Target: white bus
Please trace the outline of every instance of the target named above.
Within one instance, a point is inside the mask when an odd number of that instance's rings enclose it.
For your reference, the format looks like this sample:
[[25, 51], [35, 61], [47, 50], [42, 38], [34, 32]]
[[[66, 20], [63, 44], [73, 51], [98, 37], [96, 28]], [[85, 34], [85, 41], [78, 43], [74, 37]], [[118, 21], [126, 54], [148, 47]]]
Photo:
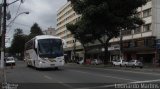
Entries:
[[47, 35], [39, 35], [41, 36], [37, 36], [32, 39], [25, 44], [25, 51], [24, 55], [25, 57], [25, 61], [27, 65], [28, 66], [32, 66], [36, 68], [57, 68], [64, 65], [64, 61], [63, 44], [63, 40], [61, 38], [53, 36]]

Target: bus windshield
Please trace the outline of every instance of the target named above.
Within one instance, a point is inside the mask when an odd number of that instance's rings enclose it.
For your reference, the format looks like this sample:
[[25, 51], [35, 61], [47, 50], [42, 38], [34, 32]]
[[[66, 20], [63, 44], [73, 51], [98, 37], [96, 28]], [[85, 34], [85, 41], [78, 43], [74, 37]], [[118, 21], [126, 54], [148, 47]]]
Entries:
[[39, 52], [39, 56], [43, 58], [53, 58], [63, 56], [63, 51], [62, 40], [60, 39], [40, 39], [42, 40], [38, 40], [38, 44], [39, 48], [38, 46]]

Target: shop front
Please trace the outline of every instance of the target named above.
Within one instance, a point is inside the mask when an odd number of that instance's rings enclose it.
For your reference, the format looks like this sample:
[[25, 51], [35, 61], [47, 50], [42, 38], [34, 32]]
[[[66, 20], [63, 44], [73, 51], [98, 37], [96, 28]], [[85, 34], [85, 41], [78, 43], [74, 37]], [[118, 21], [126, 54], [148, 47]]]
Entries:
[[[145, 62], [143, 63], [147, 63], [152, 64], [154, 60], [154, 59], [158, 58], [157, 56], [158, 54], [156, 53], [155, 44], [155, 37], [148, 37], [144, 38], [141, 38], [137, 39], [127, 40], [122, 42], [122, 47], [123, 59], [129, 61], [133, 59], [135, 59]], [[120, 47], [118, 50], [118, 45], [121, 43], [119, 42], [115, 43], [111, 43], [111, 47], [110, 45], [109, 50], [111, 54], [110, 60], [115, 60], [120, 59], [119, 53], [120, 55], [120, 49], [119, 51]]]
[[157, 56], [155, 46], [155, 38], [153, 37], [147, 37], [149, 38], [144, 38], [136, 39], [128, 41], [123, 42], [123, 53], [124, 59], [129, 60], [127, 61], [134, 59], [140, 60], [141, 61], [145, 63], [152, 64], [153, 64], [153, 60], [158, 57], [155, 56]]

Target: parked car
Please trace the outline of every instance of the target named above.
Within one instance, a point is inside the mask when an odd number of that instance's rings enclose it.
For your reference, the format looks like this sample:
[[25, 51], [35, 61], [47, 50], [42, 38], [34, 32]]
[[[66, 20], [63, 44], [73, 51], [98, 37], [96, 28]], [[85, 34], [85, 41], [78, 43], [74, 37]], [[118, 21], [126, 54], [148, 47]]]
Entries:
[[122, 67], [123, 66], [127, 66], [128, 62], [124, 60], [115, 60], [117, 61], [112, 61], [113, 66], [118, 66]]
[[143, 63], [138, 60], [132, 60], [128, 62], [127, 67], [134, 67], [132, 68], [137, 67], [143, 68]]
[[102, 64], [102, 61], [97, 59], [93, 59], [91, 62], [91, 64], [95, 65]]
[[82, 60], [78, 61], [77, 64], [83, 64], [84, 62], [83, 58]]
[[11, 65], [15, 65], [16, 63], [14, 57], [6, 57], [5, 60], [5, 64], [6, 66]]

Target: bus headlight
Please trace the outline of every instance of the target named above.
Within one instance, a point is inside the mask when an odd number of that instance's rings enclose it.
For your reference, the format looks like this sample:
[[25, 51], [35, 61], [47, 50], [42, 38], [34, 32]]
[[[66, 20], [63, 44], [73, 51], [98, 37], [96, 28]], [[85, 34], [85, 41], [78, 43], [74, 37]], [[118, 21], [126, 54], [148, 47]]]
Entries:
[[44, 60], [48, 60], [48, 58], [44, 58]]
[[41, 64], [43, 63], [47, 63], [43, 61], [38, 62]]

